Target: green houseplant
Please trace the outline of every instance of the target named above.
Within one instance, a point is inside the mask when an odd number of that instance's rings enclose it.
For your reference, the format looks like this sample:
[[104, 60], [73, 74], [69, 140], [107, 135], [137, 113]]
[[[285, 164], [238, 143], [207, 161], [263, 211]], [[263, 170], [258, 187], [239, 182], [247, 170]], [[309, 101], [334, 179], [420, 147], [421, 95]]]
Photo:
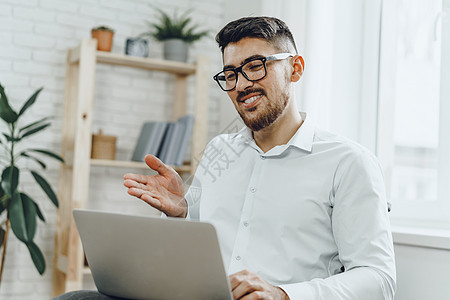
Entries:
[[210, 31], [206, 30], [202, 31], [198, 29], [198, 24], [192, 24], [192, 18], [189, 16], [191, 9], [180, 15], [175, 12], [173, 16], [172, 16], [158, 8], [154, 8], [158, 11], [159, 15], [156, 22], [147, 22], [150, 30], [140, 35], [142, 37], [148, 36], [164, 43], [164, 58], [170, 60], [187, 61], [188, 45], [193, 43], [208, 35]]
[[0, 118], [6, 123], [8, 130], [0, 135], [0, 147], [4, 152], [0, 155], [0, 162], [3, 169], [1, 173], [0, 196], [0, 246], [2, 250], [0, 273], [0, 281], [5, 259], [8, 233], [10, 228], [16, 237], [27, 246], [34, 264], [41, 276], [44, 272], [46, 267], [44, 257], [40, 249], [33, 241], [36, 231], [38, 218], [45, 222], [45, 219], [37, 203], [28, 195], [19, 189], [21, 170], [30, 171], [32, 176], [54, 205], [58, 208], [58, 200], [53, 190], [49, 184], [38, 172], [21, 167], [17, 164], [20, 159], [28, 159], [37, 163], [42, 169], [46, 169], [46, 164], [36, 155], [43, 155], [64, 162], [62, 158], [56, 154], [47, 150], [38, 148], [24, 148], [21, 143], [30, 136], [40, 132], [50, 126], [48, 117], [42, 119], [22, 126], [19, 121], [24, 114], [35, 102], [37, 97], [43, 88], [38, 89], [24, 104], [18, 113], [10, 105], [3, 86], [0, 83]]

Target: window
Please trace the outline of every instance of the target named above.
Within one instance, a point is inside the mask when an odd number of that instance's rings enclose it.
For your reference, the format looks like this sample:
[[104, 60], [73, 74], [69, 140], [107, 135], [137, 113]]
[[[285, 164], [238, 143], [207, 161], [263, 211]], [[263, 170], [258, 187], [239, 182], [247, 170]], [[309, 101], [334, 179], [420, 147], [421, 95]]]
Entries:
[[450, 192], [446, 192], [450, 184], [450, 123], [450, 101], [448, 89], [450, 66], [449, 62], [450, 51], [449, 0], [397, 0], [383, 2], [381, 28], [380, 73], [378, 122], [378, 154], [385, 170], [389, 198], [392, 205], [391, 215], [394, 223], [437, 224], [450, 226]]

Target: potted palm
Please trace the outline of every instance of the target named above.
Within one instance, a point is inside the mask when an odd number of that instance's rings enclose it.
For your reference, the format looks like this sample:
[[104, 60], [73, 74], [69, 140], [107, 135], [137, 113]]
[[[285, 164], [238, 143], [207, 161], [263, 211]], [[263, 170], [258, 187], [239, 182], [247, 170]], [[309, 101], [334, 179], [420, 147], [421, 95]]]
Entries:
[[164, 49], [164, 59], [186, 62], [188, 54], [188, 46], [209, 34], [208, 30], [199, 31], [197, 24], [192, 24], [192, 19], [189, 15], [190, 11], [187, 11], [179, 16], [176, 12], [172, 17], [167, 13], [157, 7], [156, 10], [160, 13], [157, 22], [147, 22], [149, 27], [149, 31], [142, 34], [139, 36], [148, 36], [164, 43], [163, 47]]
[[36, 268], [42, 276], [46, 268], [44, 256], [34, 241], [37, 225], [37, 218], [45, 222], [44, 216], [36, 202], [19, 187], [20, 175], [28, 170], [37, 183], [55, 206], [58, 207], [58, 200], [50, 185], [37, 171], [22, 167], [19, 161], [25, 159], [34, 161], [41, 169], [46, 169], [46, 165], [39, 156], [46, 156], [64, 162], [60, 156], [48, 150], [39, 148], [26, 148], [21, 143], [29, 137], [45, 129], [50, 126], [48, 117], [39, 120], [22, 126], [21, 121], [24, 114], [35, 102], [42, 88], [38, 89], [24, 104], [17, 113], [10, 105], [3, 87], [0, 83], [0, 117], [6, 124], [8, 130], [0, 135], [0, 147], [3, 152], [0, 156], [0, 163], [2, 168], [0, 190], [0, 243], [1, 253], [0, 282], [5, 259], [8, 235], [10, 229], [19, 240], [26, 245]]

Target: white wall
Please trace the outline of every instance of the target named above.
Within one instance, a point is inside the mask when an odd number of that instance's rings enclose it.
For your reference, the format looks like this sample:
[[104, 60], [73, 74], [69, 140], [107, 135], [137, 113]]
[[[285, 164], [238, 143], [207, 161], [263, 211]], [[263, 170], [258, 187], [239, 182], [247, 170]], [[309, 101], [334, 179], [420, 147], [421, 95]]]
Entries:
[[378, 63], [379, 23], [381, 4], [381, 0], [345, 0], [339, 1], [325, 0], [307, 1], [306, 10], [305, 58], [305, 69], [303, 83], [302, 107], [316, 122], [320, 127], [345, 136], [362, 144], [374, 152], [375, 148], [377, 90], [378, 86]]
[[440, 300], [446, 300], [450, 299], [449, 271], [450, 261], [450, 237], [447, 231], [446, 236], [435, 236], [427, 234], [422, 234], [399, 232], [394, 232], [394, 248], [396, 257], [397, 277], [397, 285], [396, 300], [421, 300], [425, 299]]
[[[78, 45], [81, 39], [89, 38], [91, 28], [104, 23], [116, 30], [112, 52], [124, 53], [125, 37], [135, 36], [146, 30], [145, 20], [151, 20], [154, 13], [150, 3], [167, 10], [194, 8], [194, 19], [201, 23], [202, 28], [209, 28], [213, 34], [224, 24], [224, 0], [163, 0], [159, 1], [141, 0], [76, 0], [0, 0], [0, 82], [5, 88], [14, 108], [18, 109], [38, 87], [45, 86], [33, 108], [27, 114], [27, 122], [47, 116], [54, 116], [53, 125], [45, 132], [29, 139], [29, 145], [38, 145], [60, 153], [66, 50]], [[117, 159], [129, 159], [142, 123], [148, 120], [169, 119], [173, 89], [171, 76], [154, 72], [99, 65], [96, 80], [93, 131], [102, 128], [104, 133], [118, 136]], [[47, 223], [40, 222], [35, 240], [44, 253], [48, 269], [42, 277], [35, 270], [26, 247], [10, 234], [3, 279], [0, 289], [0, 299], [49, 299], [51, 295], [51, 282], [56, 210], [29, 176], [25, 176], [19, 186], [37, 200], [47, 219]], [[105, 208], [109, 210], [150, 212], [149, 208], [126, 194], [122, 181], [123, 173], [134, 170], [94, 167], [91, 174], [91, 189], [89, 206]], [[211, 74], [222, 67], [220, 54], [211, 34], [211, 38], [205, 38], [192, 47], [189, 60], [193, 61], [198, 54], [210, 56], [211, 60]], [[219, 98], [224, 96], [211, 79], [210, 97], [209, 138], [219, 133]], [[50, 162], [45, 176], [56, 190], [59, 170], [59, 164]], [[150, 41], [150, 57], [162, 58], [162, 48], [159, 43]], [[189, 89], [189, 99], [192, 109], [193, 89]], [[32, 168], [39, 168], [34, 164], [28, 164]]]

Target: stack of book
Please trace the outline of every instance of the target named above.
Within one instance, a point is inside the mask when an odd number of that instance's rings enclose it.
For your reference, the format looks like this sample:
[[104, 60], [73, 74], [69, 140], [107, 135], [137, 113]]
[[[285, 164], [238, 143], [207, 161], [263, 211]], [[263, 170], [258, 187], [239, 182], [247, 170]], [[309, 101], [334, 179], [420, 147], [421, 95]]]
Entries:
[[177, 122], [148, 122], [144, 123], [132, 157], [132, 161], [144, 161], [145, 155], [152, 154], [158, 157], [166, 164], [179, 166], [183, 164], [184, 159], [192, 133], [194, 119], [194, 115], [186, 115], [186, 116], [179, 118]]

